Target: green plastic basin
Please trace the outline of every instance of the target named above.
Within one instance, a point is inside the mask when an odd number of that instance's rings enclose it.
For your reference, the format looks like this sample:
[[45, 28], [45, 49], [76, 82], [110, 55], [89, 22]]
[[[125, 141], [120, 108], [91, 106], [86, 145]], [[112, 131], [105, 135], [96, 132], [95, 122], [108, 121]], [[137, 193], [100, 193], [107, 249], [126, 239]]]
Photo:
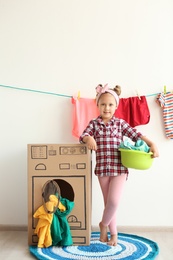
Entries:
[[142, 151], [133, 150], [125, 149], [120, 148], [119, 150], [121, 153], [121, 162], [125, 167], [130, 168], [142, 170], [144, 170], [148, 169], [152, 166], [153, 160], [152, 156], [151, 158], [152, 153], [151, 152], [147, 153]]

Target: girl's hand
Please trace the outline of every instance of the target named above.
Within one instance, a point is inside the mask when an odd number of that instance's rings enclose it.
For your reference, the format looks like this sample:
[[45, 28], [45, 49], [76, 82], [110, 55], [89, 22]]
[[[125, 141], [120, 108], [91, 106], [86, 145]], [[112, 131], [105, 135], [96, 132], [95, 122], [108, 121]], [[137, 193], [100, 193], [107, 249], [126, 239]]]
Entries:
[[152, 152], [153, 153], [152, 158], [160, 157], [159, 156], [159, 154], [157, 146], [154, 144], [153, 143], [150, 147], [150, 152]]
[[150, 152], [152, 152], [153, 153], [151, 157], [154, 158], [159, 157], [159, 152], [157, 147], [154, 142], [153, 142], [145, 136], [141, 136], [141, 139], [147, 143], [147, 144], [150, 148]]
[[91, 150], [95, 150], [96, 152], [97, 148], [97, 145], [95, 139], [91, 136], [84, 136], [83, 141], [85, 143], [86, 143], [88, 149]]

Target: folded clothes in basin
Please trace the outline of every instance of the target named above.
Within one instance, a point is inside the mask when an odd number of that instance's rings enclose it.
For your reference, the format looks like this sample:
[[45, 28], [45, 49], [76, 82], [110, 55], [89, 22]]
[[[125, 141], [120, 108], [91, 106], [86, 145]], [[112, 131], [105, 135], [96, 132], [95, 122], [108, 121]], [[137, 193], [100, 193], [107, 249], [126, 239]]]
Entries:
[[131, 143], [131, 141], [130, 143], [128, 139], [126, 139], [120, 144], [119, 148], [131, 150], [136, 150], [146, 152], [148, 153], [150, 150], [149, 146], [142, 140], [141, 139], [139, 140], [134, 144]]

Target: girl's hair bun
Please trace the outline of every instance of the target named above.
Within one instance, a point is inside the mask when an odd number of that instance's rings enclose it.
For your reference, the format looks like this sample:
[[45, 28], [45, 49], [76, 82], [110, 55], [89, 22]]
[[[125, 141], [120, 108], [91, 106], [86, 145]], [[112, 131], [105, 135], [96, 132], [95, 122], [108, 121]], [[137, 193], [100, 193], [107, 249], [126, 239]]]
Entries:
[[119, 97], [120, 93], [121, 95], [121, 87], [118, 85], [116, 85], [113, 89]]

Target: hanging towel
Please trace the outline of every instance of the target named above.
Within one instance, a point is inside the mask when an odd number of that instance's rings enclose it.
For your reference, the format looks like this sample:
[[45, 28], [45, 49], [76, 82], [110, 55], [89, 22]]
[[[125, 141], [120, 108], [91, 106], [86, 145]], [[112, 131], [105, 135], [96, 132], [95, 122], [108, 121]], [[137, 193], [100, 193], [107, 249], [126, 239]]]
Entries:
[[[116, 111], [115, 112], [115, 116], [119, 118], [123, 119], [133, 127], [140, 125], [143, 125], [148, 123], [150, 119], [150, 114], [146, 98], [145, 96], [141, 96], [139, 100], [139, 97], [121, 98], [119, 101], [119, 105]], [[99, 112], [96, 104], [96, 100], [94, 99], [90, 99], [82, 98], [78, 99], [72, 98], [73, 110], [73, 126], [72, 133], [75, 137], [79, 138], [86, 127], [88, 125], [89, 121], [99, 116]]]
[[148, 106], [147, 101], [145, 96], [140, 96], [140, 98], [138, 97], [121, 98], [117, 109], [115, 112], [115, 116], [119, 118], [123, 119], [127, 122], [133, 127], [140, 125], [143, 125], [148, 123], [150, 119], [150, 112]]
[[157, 99], [156, 97], [156, 102], [162, 107], [163, 111], [163, 118], [165, 130], [166, 137], [170, 139], [173, 139], [173, 93], [169, 92], [165, 93], [162, 93], [158, 94]]

